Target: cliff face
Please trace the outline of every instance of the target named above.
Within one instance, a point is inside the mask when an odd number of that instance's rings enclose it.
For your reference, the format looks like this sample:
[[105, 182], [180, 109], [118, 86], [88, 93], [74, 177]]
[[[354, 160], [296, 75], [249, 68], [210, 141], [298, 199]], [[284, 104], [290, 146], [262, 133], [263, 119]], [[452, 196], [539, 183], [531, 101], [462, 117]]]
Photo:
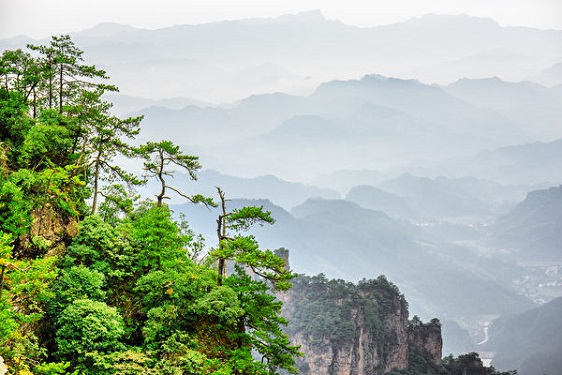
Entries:
[[19, 256], [34, 257], [44, 255], [48, 248], [48, 255], [63, 255], [67, 243], [78, 233], [78, 222], [76, 218], [62, 214], [55, 209], [51, 204], [47, 203], [43, 207], [34, 209], [31, 213], [32, 223], [29, 234], [21, 237], [19, 248], [20, 252]]
[[426, 324], [410, 322], [408, 329], [408, 349], [409, 361], [416, 357], [430, 358], [432, 364], [438, 366], [442, 365], [442, 344], [441, 325], [438, 320], [435, 319]]
[[288, 329], [294, 344], [301, 345], [301, 350], [305, 355], [298, 365], [302, 374], [364, 375], [383, 375], [395, 370], [406, 370], [410, 359], [421, 356], [430, 363], [436, 366], [441, 365], [441, 327], [437, 321], [427, 324], [409, 322], [407, 304], [395, 286], [383, 278], [362, 282], [356, 285], [338, 280], [327, 280], [321, 276], [310, 278], [299, 278], [291, 291], [282, 297], [286, 316], [290, 322]]

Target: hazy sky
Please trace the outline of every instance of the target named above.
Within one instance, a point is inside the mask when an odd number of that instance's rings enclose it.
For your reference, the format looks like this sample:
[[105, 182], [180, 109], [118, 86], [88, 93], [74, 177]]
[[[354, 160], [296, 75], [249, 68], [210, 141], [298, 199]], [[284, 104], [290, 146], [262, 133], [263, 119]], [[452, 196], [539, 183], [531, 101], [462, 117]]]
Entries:
[[562, 30], [562, 0], [344, 0], [259, 0], [249, 1], [227, 0], [66, 0], [0, 0], [0, 38], [24, 35], [39, 38], [57, 34], [83, 30], [102, 22], [116, 22], [144, 28], [159, 28], [179, 24], [191, 24], [230, 19], [238, 19], [252, 17], [273, 17], [285, 14], [320, 9], [328, 19], [339, 19], [345, 23], [361, 26], [373, 26], [398, 22], [429, 13], [446, 14], [465, 14], [482, 17], [489, 17], [506, 26], [528, 26], [545, 29], [552, 28]]

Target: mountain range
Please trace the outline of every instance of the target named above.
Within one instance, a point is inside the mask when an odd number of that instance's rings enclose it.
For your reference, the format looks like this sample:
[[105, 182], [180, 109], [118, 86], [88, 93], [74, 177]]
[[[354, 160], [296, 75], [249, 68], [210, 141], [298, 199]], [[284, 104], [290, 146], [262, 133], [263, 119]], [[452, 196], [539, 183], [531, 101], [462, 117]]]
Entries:
[[[545, 83], [545, 77], [554, 75], [562, 55], [562, 31], [500, 26], [491, 19], [463, 16], [430, 15], [391, 25], [368, 28], [355, 27], [327, 19], [318, 11], [269, 19], [256, 19], [195, 25], [182, 25], [156, 30], [145, 30], [117, 24], [104, 24], [71, 35], [83, 50], [86, 61], [99, 62], [125, 95], [107, 97], [115, 102], [114, 111], [122, 115], [144, 114], [143, 139], [172, 138], [189, 152], [200, 156], [205, 167], [236, 176], [251, 177], [273, 175], [289, 181], [309, 183], [340, 171], [373, 171], [393, 178], [407, 171], [420, 176], [476, 177], [506, 184], [540, 185], [562, 182], [556, 157], [540, 157], [547, 148], [556, 148], [562, 136], [560, 103], [562, 99], [561, 80]], [[42, 42], [20, 37], [0, 41], [0, 48], [24, 47], [26, 42]], [[356, 185], [332, 180], [325, 187], [338, 183], [340, 195]], [[536, 146], [531, 155], [508, 148]], [[540, 76], [542, 85], [526, 81]]]
[[[560, 107], [550, 106], [548, 111], [543, 111], [537, 106], [528, 108], [526, 117], [536, 119], [523, 123], [504, 115], [492, 103], [486, 108], [452, 95], [442, 88], [413, 81], [370, 75], [358, 80], [334, 81], [323, 84], [310, 96], [278, 94], [252, 96], [228, 107], [204, 107], [189, 105], [179, 109], [152, 106], [135, 114], [145, 114], [141, 139], [171, 138], [191, 152], [199, 155], [206, 166], [232, 175], [253, 176], [272, 174], [287, 180], [308, 182], [339, 170], [372, 170], [394, 175], [409, 169], [419, 175], [447, 175], [455, 177], [473, 176], [508, 183], [528, 184], [561, 181], [557, 158], [542, 155], [548, 147], [557, 154], [562, 131], [556, 122], [561, 114]], [[532, 94], [536, 87], [521, 83], [505, 86], [515, 92]], [[559, 90], [544, 88], [543, 94], [553, 103], [559, 98]], [[549, 131], [541, 131], [534, 123], [544, 123]], [[529, 167], [529, 174], [518, 173], [520, 166]], [[508, 147], [520, 147], [527, 152], [511, 151]]]
[[[234, 101], [258, 93], [286, 92], [296, 94], [310, 93], [319, 83], [331, 80], [356, 78], [368, 73], [374, 73], [403, 78], [416, 78], [424, 82], [446, 84], [462, 78], [479, 78], [497, 76], [509, 82], [534, 79], [548, 86], [562, 84], [562, 77], [556, 65], [562, 63], [562, 31], [501, 26], [491, 19], [471, 17], [464, 15], [428, 15], [392, 25], [361, 28], [326, 19], [318, 10], [270, 19], [254, 19], [193, 25], [180, 25], [154, 30], [139, 29], [117, 24], [104, 24], [73, 34], [73, 38], [86, 52], [87, 60], [98, 62], [116, 81], [124, 94], [152, 98], [166, 98], [184, 96], [213, 103]], [[0, 49], [23, 47], [31, 39], [20, 37], [0, 41]]]

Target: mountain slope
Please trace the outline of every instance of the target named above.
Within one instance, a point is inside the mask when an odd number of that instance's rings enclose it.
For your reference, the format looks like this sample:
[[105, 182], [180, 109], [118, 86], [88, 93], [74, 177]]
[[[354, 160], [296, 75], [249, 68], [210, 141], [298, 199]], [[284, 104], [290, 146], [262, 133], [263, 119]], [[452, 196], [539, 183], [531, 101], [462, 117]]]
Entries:
[[560, 103], [562, 99], [562, 91], [555, 88], [547, 88], [531, 82], [506, 82], [496, 77], [484, 79], [462, 79], [443, 88], [446, 92], [472, 104], [489, 109], [501, 114], [515, 123], [521, 128], [538, 136], [545, 140], [550, 140], [562, 137], [562, 130], [560, 126]]
[[562, 334], [562, 298], [558, 298], [542, 306], [514, 316], [504, 317], [495, 321], [490, 329], [490, 338], [489, 347], [497, 352], [492, 364], [499, 369], [517, 369], [519, 374], [526, 375], [558, 375], [562, 366]]
[[512, 250], [517, 257], [528, 260], [542, 261], [562, 260], [562, 250], [559, 246], [562, 242], [562, 186], [535, 191], [529, 193], [524, 201], [519, 204], [506, 215], [499, 217], [493, 228], [494, 237], [493, 242]]

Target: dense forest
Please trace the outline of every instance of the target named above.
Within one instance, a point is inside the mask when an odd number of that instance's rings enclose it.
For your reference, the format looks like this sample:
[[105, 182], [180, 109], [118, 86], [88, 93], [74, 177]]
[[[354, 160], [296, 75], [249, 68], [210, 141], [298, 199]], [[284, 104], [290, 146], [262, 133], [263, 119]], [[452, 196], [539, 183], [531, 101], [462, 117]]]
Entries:
[[[0, 354], [9, 374], [272, 374], [297, 372], [297, 359], [303, 355], [283, 329], [288, 323], [282, 314], [282, 302], [275, 295], [291, 288], [291, 282], [296, 276], [286, 266], [286, 260], [274, 251], [261, 249], [250, 231], [253, 225], [273, 224], [272, 215], [261, 207], [228, 208], [227, 193], [218, 188], [216, 197], [186, 194], [170, 179], [178, 169], [196, 180], [201, 166], [197, 156], [189, 155], [169, 140], [135, 144], [142, 117], [120, 118], [112, 114], [111, 105], [103, 96], [119, 89], [108, 82], [106, 72], [84, 62], [83, 53], [67, 35], [52, 38], [49, 45], [28, 45], [28, 50], [4, 51], [0, 60]], [[165, 201], [174, 193], [193, 203], [219, 207], [215, 245], [207, 252], [201, 237], [191, 231], [186, 221], [173, 215]], [[441, 367], [405, 373], [474, 374], [496, 374], [494, 370], [483, 367], [476, 354], [446, 359]], [[139, 199], [134, 188], [152, 178], [156, 181], [155, 199]], [[116, 162], [125, 158], [137, 159], [144, 168], [142, 177], [126, 170]], [[318, 321], [310, 326], [304, 315], [295, 326], [317, 333]], [[312, 313], [321, 304], [308, 294], [311, 303], [301, 309]], [[344, 340], [345, 326], [332, 331], [338, 340]]]

